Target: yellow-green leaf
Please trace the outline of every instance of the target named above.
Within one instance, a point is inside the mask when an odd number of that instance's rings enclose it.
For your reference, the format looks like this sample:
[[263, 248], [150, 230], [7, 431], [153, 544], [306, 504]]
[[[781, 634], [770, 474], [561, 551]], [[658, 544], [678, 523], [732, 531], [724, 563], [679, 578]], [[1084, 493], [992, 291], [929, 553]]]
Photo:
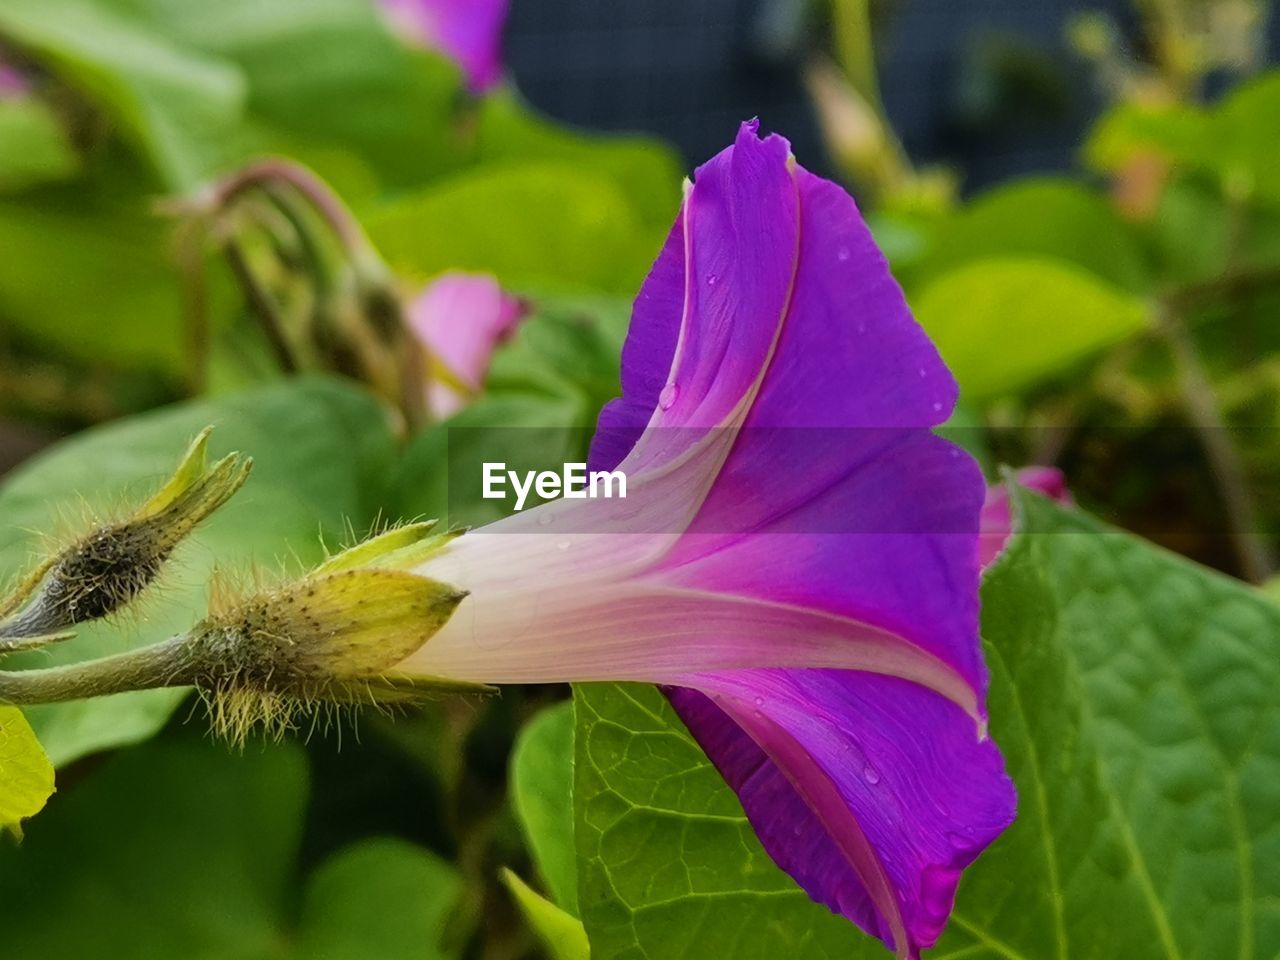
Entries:
[[20, 832], [21, 821], [34, 815], [40, 811], [54, 791], [54, 773], [53, 768], [21, 711], [15, 706], [0, 705], [0, 830], [7, 828]]

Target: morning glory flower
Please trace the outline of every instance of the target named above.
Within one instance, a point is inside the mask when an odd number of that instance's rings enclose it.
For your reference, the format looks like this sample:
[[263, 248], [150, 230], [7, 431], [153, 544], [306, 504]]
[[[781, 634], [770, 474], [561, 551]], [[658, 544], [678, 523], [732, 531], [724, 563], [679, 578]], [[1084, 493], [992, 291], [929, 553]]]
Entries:
[[480, 95], [500, 82], [502, 72], [501, 35], [508, 13], [508, 0], [379, 0], [382, 7], [403, 35], [411, 41], [442, 54], [454, 61], [461, 70], [471, 92]]
[[407, 319], [412, 332], [428, 352], [429, 382], [429, 408], [436, 417], [449, 417], [468, 403], [483, 387], [493, 353], [497, 346], [512, 335], [526, 311], [521, 301], [503, 291], [495, 278], [489, 275], [452, 272], [440, 276], [408, 303]]
[[659, 684], [740, 800], [767, 853], [816, 900], [878, 937], [901, 958], [917, 957], [943, 931], [962, 870], [1013, 820], [1016, 796], [985, 726], [986, 673], [978, 639], [978, 522], [986, 487], [971, 457], [931, 433], [953, 410], [957, 386], [908, 309], [851, 197], [796, 164], [781, 136], [760, 137], [750, 122], [730, 147], [700, 168], [635, 307], [623, 355], [623, 393], [600, 416], [589, 467], [626, 473], [628, 498], [556, 500], [451, 540], [414, 567], [416, 573], [468, 593], [446, 624], [389, 672], [469, 683], [643, 681]]

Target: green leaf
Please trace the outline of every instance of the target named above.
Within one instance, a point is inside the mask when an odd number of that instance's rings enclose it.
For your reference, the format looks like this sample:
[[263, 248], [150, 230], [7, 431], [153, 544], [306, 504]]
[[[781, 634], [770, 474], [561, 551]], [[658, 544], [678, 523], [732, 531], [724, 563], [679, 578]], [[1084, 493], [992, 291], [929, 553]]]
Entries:
[[661, 244], [662, 231], [644, 223], [626, 195], [607, 177], [564, 164], [538, 163], [515, 167], [481, 167], [397, 200], [371, 213], [365, 221], [372, 239], [396, 271], [421, 283], [448, 268], [493, 273], [508, 289], [530, 289], [563, 292], [600, 292], [631, 296], [639, 286]]
[[577, 869], [574, 842], [573, 786], [574, 716], [572, 703], [567, 702], [545, 710], [521, 730], [511, 761], [511, 780], [513, 805], [539, 872], [555, 902], [572, 916], [577, 916]]
[[681, 184], [684, 174], [683, 164], [672, 148], [653, 138], [587, 134], [559, 126], [538, 116], [511, 92], [498, 91], [485, 98], [480, 107], [475, 158], [483, 163], [550, 161], [566, 164], [609, 177], [631, 201], [641, 219], [665, 229], [670, 226], [681, 203]]
[[65, 131], [49, 106], [35, 97], [0, 98], [0, 191], [20, 190], [41, 183], [64, 179], [75, 174], [80, 169], [80, 159], [68, 140]]
[[1020, 788], [1020, 819], [965, 877], [956, 921], [938, 949], [958, 951], [998, 943], [1002, 955], [1013, 958], [1123, 957], [1180, 960], [1275, 957], [1280, 945], [1280, 612], [1251, 589], [1075, 512], [1018, 492], [1024, 531], [983, 584], [983, 625], [992, 672], [991, 729]]
[[[983, 626], [991, 675], [991, 733], [1002, 749], [1020, 794], [1019, 820], [965, 873], [952, 919], [934, 955], [1034, 960], [1124, 957], [1134, 960], [1203, 960], [1269, 958], [1280, 952], [1280, 608], [1250, 588], [1078, 514], [1018, 492], [1023, 530], [983, 583]], [[583, 685], [576, 688], [577, 729], [575, 801], [582, 915], [597, 958], [662, 958], [679, 955], [762, 957], [887, 956], [882, 949], [804, 898], [766, 859], [732, 795], [655, 689]]]
[[[95, 657], [157, 641], [189, 627], [205, 608], [208, 580], [214, 567], [247, 575], [255, 568], [275, 573], [288, 557], [290, 567], [310, 566], [323, 558], [322, 536], [335, 545], [350, 527], [363, 532], [377, 517], [395, 446], [385, 413], [366, 393], [335, 381], [303, 380], [207, 402], [175, 406], [77, 435], [9, 476], [0, 491], [0, 576], [16, 576], [41, 548], [41, 537], [77, 528], [74, 519], [87, 509], [106, 514], [146, 497], [168, 475], [187, 444], [204, 426], [215, 424], [210, 457], [238, 450], [255, 457], [255, 469], [242, 491], [178, 549], [171, 567], [140, 601], [145, 616], [83, 626], [76, 639], [22, 659], [28, 666], [43, 666]], [[63, 765], [85, 754], [149, 737], [161, 727], [185, 694], [179, 690], [158, 690], [31, 709], [28, 715], [55, 764]]]
[[7, 829], [20, 833], [22, 821], [39, 813], [54, 791], [54, 770], [23, 714], [16, 706], [0, 705], [0, 835]]
[[384, 181], [393, 186], [416, 185], [457, 165], [463, 153], [448, 134], [454, 121], [461, 83], [456, 68], [444, 58], [411, 48], [394, 37], [375, 5], [365, 0], [220, 0], [216, 3], [193, 3], [188, 0], [110, 0], [174, 44], [235, 65], [246, 79], [253, 130], [245, 136], [263, 140], [257, 152], [264, 152], [274, 137], [342, 147], [367, 161]]
[[969, 400], [978, 400], [1028, 387], [1144, 329], [1148, 319], [1144, 302], [1066, 263], [1039, 259], [1003, 258], [976, 261], [939, 276], [914, 298], [916, 316], [932, 338]]
[[309, 882], [301, 916], [296, 960], [447, 960], [459, 953], [446, 947], [447, 929], [462, 893], [461, 879], [452, 866], [408, 842], [387, 839], [362, 842], [339, 853], [318, 869]]
[[939, 228], [929, 256], [918, 270], [921, 275], [933, 276], [976, 260], [999, 257], [1035, 257], [1065, 262], [1126, 290], [1142, 290], [1149, 274], [1129, 225], [1119, 218], [1103, 197], [1077, 183], [1065, 179], [1045, 177], [1023, 179], [985, 192]]
[[595, 960], [665, 960], [672, 957], [723, 957], [738, 960], [820, 960], [887, 955], [850, 924], [810, 900], [764, 853], [737, 800], [656, 688], [636, 685], [583, 684], [575, 686], [576, 731], [574, 800], [581, 914]]
[[193, 960], [445, 960], [459, 955], [441, 946], [442, 929], [459, 892], [455, 871], [420, 849], [399, 841], [370, 841], [342, 850], [312, 874], [295, 917], [295, 878], [308, 797], [306, 761], [298, 746], [252, 746], [242, 755], [187, 733], [117, 753], [88, 779], [64, 791], [46, 813], [32, 823], [21, 849], [0, 849], [0, 922], [5, 930], [5, 960], [46, 960], [51, 957], [187, 958]]
[[547, 951], [552, 960], [587, 960], [590, 956], [590, 947], [582, 922], [540, 895], [509, 869], [502, 869], [501, 878], [527, 921]]
[[220, 165], [241, 121], [247, 96], [246, 79], [233, 64], [175, 45], [147, 25], [105, 4], [82, 0], [6, 0], [0, 7], [0, 32], [36, 56], [58, 76], [112, 116], [135, 148], [152, 162], [165, 184], [174, 187], [193, 185]]
[[181, 294], [176, 271], [168, 258], [167, 223], [143, 211], [140, 198], [132, 209], [99, 200], [83, 189], [68, 187], [55, 193], [0, 199], [0, 249], [4, 249], [6, 269], [0, 271], [0, 316], [40, 343], [83, 362], [160, 370], [180, 369], [184, 347]]
[[1128, 104], [1112, 109], [1097, 126], [1085, 150], [1089, 162], [1098, 169], [1115, 170], [1139, 152], [1154, 152], [1186, 169], [1212, 173], [1232, 194], [1259, 197], [1273, 202], [1280, 199], [1280, 166], [1275, 161], [1275, 145], [1280, 135], [1280, 70], [1272, 70], [1247, 82], [1208, 109], [1182, 105], [1151, 106]]

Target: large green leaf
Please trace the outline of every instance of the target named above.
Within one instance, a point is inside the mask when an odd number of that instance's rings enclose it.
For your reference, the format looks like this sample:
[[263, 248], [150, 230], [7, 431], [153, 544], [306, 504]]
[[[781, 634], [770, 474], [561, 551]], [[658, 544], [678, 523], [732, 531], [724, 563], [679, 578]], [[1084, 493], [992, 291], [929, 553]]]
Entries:
[[508, 288], [634, 295], [659, 248], [662, 231], [644, 222], [626, 194], [609, 178], [572, 165], [542, 162], [519, 166], [483, 166], [397, 200], [371, 213], [366, 223], [376, 245], [400, 274], [423, 281], [447, 269], [479, 270], [495, 274]]
[[[141, 599], [141, 613], [112, 622], [84, 626], [76, 638], [25, 658], [26, 666], [41, 666], [90, 658], [163, 639], [190, 626], [204, 611], [208, 580], [214, 567], [248, 574], [254, 567], [271, 573], [317, 562], [323, 555], [321, 537], [337, 544], [350, 526], [361, 532], [374, 522], [384, 500], [382, 492], [395, 451], [386, 413], [364, 392], [334, 381], [295, 381], [250, 393], [172, 407], [75, 436], [11, 475], [0, 488], [0, 575], [13, 575], [26, 566], [41, 546], [43, 535], [67, 530], [86, 507], [108, 513], [143, 497], [171, 471], [191, 438], [206, 425], [215, 424], [211, 456], [237, 449], [256, 458], [254, 471], [244, 489], [179, 549], [166, 576]], [[184, 695], [181, 691], [159, 690], [31, 709], [29, 716], [53, 760], [60, 765], [92, 751], [140, 740], [157, 731]]]
[[574, 686], [576, 718], [574, 799], [580, 909], [595, 960], [652, 960], [701, 955], [748, 960], [823, 960], [858, 956], [866, 938], [852, 926], [811, 901], [764, 853], [737, 800], [657, 689], [639, 685], [585, 684]]
[[[1253, 590], [1073, 512], [1019, 496], [1025, 530], [983, 584], [983, 624], [991, 673], [990, 726], [1020, 790], [1020, 818], [965, 875], [951, 923], [932, 957], [1000, 957], [1006, 960], [1201, 960], [1274, 958], [1280, 950], [1280, 610]], [[882, 949], [808, 901], [765, 857], [733, 797], [656, 690], [642, 686], [578, 686], [575, 801], [581, 908], [596, 960], [694, 955], [765, 957], [888, 956]]]
[[572, 799], [574, 736], [573, 704], [567, 702], [545, 710], [522, 729], [511, 760], [511, 784], [513, 805], [538, 869], [555, 903], [573, 915], [577, 914], [577, 868], [574, 847], [574, 819]]
[[54, 790], [54, 770], [23, 714], [17, 707], [0, 705], [0, 837], [5, 829], [20, 830], [22, 821], [36, 814], [42, 809]]
[[1038, 257], [1066, 262], [1124, 289], [1142, 289], [1148, 272], [1130, 228], [1100, 195], [1071, 180], [1045, 177], [1019, 180], [982, 194], [939, 228], [929, 256], [917, 270], [920, 275], [932, 276], [975, 260], [994, 257]]
[[942, 949], [999, 942], [1008, 957], [1051, 958], [1129, 957], [1186, 960], [1274, 958], [1280, 947], [1280, 613], [1254, 590], [1073, 512], [1021, 494], [1024, 534], [984, 584], [984, 626], [992, 675], [992, 734], [1003, 747], [1021, 794], [1021, 818], [967, 876], [960, 900], [963, 923], [955, 924]]
[[1064, 262], [1031, 258], [991, 258], [972, 262], [940, 276], [913, 298], [917, 317], [931, 336], [968, 399], [978, 400], [1028, 387], [1141, 330], [1148, 321], [1145, 303], [1104, 281]]
[[340, 852], [312, 875], [298, 915], [292, 894], [307, 800], [307, 768], [299, 748], [253, 745], [242, 756], [191, 734], [169, 737], [115, 755], [87, 781], [61, 793], [45, 814], [30, 823], [26, 841], [20, 849], [0, 849], [0, 912], [7, 960], [46, 960], [50, 957], [221, 960], [441, 960], [454, 955], [441, 945], [444, 924], [460, 889], [453, 870], [425, 852], [399, 841], [373, 841]]

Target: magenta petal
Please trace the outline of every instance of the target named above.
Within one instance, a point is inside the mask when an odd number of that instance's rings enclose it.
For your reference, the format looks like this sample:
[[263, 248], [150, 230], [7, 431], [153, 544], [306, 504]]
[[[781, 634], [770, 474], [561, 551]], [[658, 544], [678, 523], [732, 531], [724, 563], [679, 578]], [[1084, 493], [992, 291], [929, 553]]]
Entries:
[[[989, 489], [981, 512], [978, 545], [978, 558], [980, 566], [985, 569], [999, 556], [1013, 531], [1013, 521], [1007, 487], [1003, 484], [996, 484]], [[1072, 502], [1072, 498], [1066, 486], [1065, 478], [1061, 471], [1051, 467], [1027, 467], [1017, 472], [1016, 477], [1018, 484], [1041, 494], [1059, 503], [1068, 504]]]
[[508, 13], [508, 0], [378, 0], [385, 11], [407, 37], [427, 48], [438, 51], [453, 60], [461, 69], [471, 91], [478, 94], [487, 91], [500, 80], [502, 71], [501, 37]]
[[690, 679], [700, 690], [672, 689], [667, 693], [696, 737], [739, 798], [766, 851], [816, 900], [857, 923], [907, 958], [936, 942], [950, 913], [961, 871], [1014, 819], [1016, 796], [994, 743], [976, 740], [964, 715], [952, 703], [912, 683], [856, 672], [753, 670]]
[[464, 405], [468, 398], [481, 390], [494, 351], [501, 342], [512, 334], [523, 315], [523, 307], [517, 299], [506, 294], [492, 276], [481, 274], [447, 273], [435, 280], [407, 306], [409, 327], [442, 370], [432, 379], [430, 402], [436, 416], [448, 416]]

